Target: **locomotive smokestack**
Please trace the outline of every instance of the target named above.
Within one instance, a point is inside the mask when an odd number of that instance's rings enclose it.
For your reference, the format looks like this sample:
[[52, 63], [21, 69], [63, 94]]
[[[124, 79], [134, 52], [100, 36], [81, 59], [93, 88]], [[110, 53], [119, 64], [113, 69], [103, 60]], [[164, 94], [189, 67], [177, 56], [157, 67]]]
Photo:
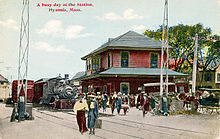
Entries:
[[64, 77], [65, 75], [65, 80], [69, 80], [69, 74], [65, 74]]

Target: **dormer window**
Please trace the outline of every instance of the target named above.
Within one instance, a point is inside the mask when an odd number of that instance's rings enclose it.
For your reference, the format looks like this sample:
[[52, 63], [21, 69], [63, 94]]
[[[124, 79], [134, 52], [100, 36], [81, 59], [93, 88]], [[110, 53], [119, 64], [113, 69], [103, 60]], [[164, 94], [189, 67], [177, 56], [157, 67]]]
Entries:
[[88, 58], [86, 62], [87, 68], [87, 70], [91, 70], [92, 68], [92, 59], [90, 58]]
[[151, 53], [150, 56], [150, 60], [151, 62], [150, 65], [151, 63], [150, 67], [153, 68], [158, 68], [158, 53]]
[[100, 65], [99, 67], [100, 64], [98, 63], [100, 63], [99, 60], [101, 58], [96, 57], [92, 59], [92, 61], [93, 65], [92, 63], [93, 70], [99, 69]]
[[127, 52], [121, 52], [121, 67], [128, 67], [129, 61], [129, 53]]
[[111, 55], [112, 54], [108, 53], [108, 68], [112, 67], [111, 66]]

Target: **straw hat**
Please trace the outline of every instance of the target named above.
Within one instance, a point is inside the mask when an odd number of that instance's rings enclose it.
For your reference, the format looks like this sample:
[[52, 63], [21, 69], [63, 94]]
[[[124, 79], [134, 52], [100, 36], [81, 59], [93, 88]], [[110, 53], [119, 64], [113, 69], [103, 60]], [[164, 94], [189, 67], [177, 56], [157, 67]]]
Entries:
[[89, 98], [97, 98], [97, 96], [93, 95], [88, 95]]
[[81, 93], [79, 94], [78, 94], [77, 98], [82, 98], [86, 95], [82, 93]]
[[88, 97], [92, 98], [96, 98], [97, 96], [94, 95], [96, 94], [89, 92], [88, 95]]

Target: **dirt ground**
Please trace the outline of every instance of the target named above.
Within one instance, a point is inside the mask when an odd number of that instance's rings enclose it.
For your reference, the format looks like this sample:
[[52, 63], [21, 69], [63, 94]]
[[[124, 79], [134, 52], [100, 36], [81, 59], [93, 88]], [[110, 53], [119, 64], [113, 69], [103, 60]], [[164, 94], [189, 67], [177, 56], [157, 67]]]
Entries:
[[99, 117], [102, 121], [102, 129], [96, 129], [96, 135], [91, 135], [87, 132], [82, 135], [78, 130], [78, 126], [76, 120], [76, 115], [74, 115], [72, 111], [60, 111], [45, 109], [38, 107], [33, 108], [33, 112], [34, 120], [30, 120], [10, 122], [10, 118], [12, 111], [12, 107], [9, 107], [2, 103], [0, 103], [0, 139], [57, 139], [68, 139], [72, 138], [77, 139], [95, 139], [99, 138], [106, 139], [121, 139], [125, 138], [127, 139], [131, 138], [148, 139], [203, 139], [216, 139], [220, 138], [220, 125], [219, 114], [215, 113], [211, 115], [207, 114], [191, 115], [160, 116], [156, 116], [149, 113], [144, 117], [142, 115], [142, 111], [135, 108], [131, 108], [127, 114], [128, 115], [124, 115], [122, 110], [120, 115], [116, 114], [116, 109], [114, 115], [111, 114], [109, 107], [104, 114], [101, 109]]

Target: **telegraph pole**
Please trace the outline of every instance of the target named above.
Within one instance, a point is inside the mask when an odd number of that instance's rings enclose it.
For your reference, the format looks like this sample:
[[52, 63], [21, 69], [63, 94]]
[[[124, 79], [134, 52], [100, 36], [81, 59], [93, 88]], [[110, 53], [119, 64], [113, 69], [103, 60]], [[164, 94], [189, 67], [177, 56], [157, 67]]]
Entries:
[[17, 102], [19, 103], [20, 100], [18, 99], [21, 92], [24, 92], [25, 96], [24, 95], [24, 100], [25, 112], [26, 112], [27, 94], [27, 82], [28, 62], [29, 44], [29, 0], [23, 0], [22, 5], [22, 14], [21, 19], [20, 34], [19, 55], [18, 72], [18, 77], [17, 94]]
[[[195, 48], [194, 55], [193, 66], [192, 81], [192, 96], [195, 97], [196, 83], [196, 78], [197, 64], [197, 54], [198, 40], [198, 34], [196, 34], [195, 37]], [[194, 103], [193, 101], [191, 104], [191, 110], [194, 111], [195, 110]]]
[[196, 34], [195, 37], [195, 48], [194, 55], [193, 66], [192, 81], [192, 96], [195, 96], [196, 84], [196, 77], [197, 63], [197, 54], [198, 40], [198, 34]]
[[[168, 91], [168, 71], [169, 65], [168, 61], [169, 59], [168, 36], [168, 0], [165, 0], [164, 10], [163, 27], [162, 38], [161, 55], [161, 65], [160, 82], [160, 95], [163, 100], [164, 95], [167, 99]], [[164, 73], [166, 74], [165, 79], [165, 84], [164, 81]], [[166, 53], [166, 57], [164, 59], [164, 57]], [[163, 105], [162, 108], [163, 110]]]
[[[169, 57], [168, 42], [168, 0], [165, 0], [164, 14], [163, 25], [162, 41], [161, 52], [161, 66], [160, 83], [160, 95], [162, 96], [163, 94], [168, 95], [168, 71], [169, 65], [168, 61]], [[166, 77], [165, 83], [164, 85], [164, 81], [163, 79], [164, 77], [164, 73], [166, 73], [166, 74], [165, 78]], [[166, 53], [166, 57], [164, 59], [164, 53]]]

